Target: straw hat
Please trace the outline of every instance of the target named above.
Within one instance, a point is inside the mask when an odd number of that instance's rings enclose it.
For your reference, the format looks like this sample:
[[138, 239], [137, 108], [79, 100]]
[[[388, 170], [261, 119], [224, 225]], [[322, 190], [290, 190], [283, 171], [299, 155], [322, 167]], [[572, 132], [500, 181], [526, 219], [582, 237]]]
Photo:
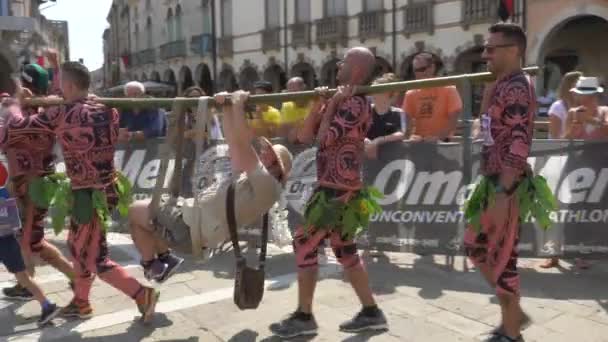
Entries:
[[577, 82], [575, 87], [571, 89], [571, 92], [582, 95], [591, 95], [603, 93], [604, 91], [603, 87], [600, 86], [599, 81], [597, 77], [580, 77]]
[[283, 183], [287, 179], [291, 170], [293, 157], [291, 152], [284, 145], [278, 144], [272, 145], [270, 141], [266, 137], [261, 137], [260, 142], [262, 146], [271, 147], [271, 149], [274, 153], [275, 157], [278, 161], [281, 172], [281, 176]]

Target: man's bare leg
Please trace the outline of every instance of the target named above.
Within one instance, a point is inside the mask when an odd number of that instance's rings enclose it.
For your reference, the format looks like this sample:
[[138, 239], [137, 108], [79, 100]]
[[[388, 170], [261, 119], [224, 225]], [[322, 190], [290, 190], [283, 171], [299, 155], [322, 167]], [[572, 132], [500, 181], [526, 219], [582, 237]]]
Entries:
[[53, 267], [58, 270], [71, 280], [75, 278], [75, 273], [72, 265], [63, 255], [57, 247], [47, 241], [42, 241], [42, 249], [39, 256]]
[[299, 311], [308, 314], [312, 314], [312, 306], [314, 298], [314, 294], [318, 277], [318, 268], [315, 267], [313, 268], [300, 269], [298, 272], [298, 285], [299, 307]]
[[345, 271], [350, 282], [354, 290], [360, 301], [364, 307], [368, 307], [376, 305], [369, 283], [369, 279], [368, 274], [364, 267], [360, 265], [346, 270]]
[[153, 261], [156, 257], [157, 251], [156, 247], [157, 245], [157, 240], [150, 231], [138, 224], [131, 223], [129, 226], [130, 230], [131, 236], [135, 245], [141, 256], [143, 262]]

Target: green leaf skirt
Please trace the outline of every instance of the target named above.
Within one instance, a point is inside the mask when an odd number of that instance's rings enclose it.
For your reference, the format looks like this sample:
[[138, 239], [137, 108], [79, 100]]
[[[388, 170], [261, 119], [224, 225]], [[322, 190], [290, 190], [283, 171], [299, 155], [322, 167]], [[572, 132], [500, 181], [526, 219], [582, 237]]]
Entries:
[[[55, 233], [60, 234], [65, 225], [65, 220], [68, 215], [78, 224], [88, 224], [93, 220], [95, 212], [101, 221], [105, 232], [111, 224], [111, 212], [104, 192], [96, 189], [82, 189], [72, 190], [69, 178], [65, 173], [55, 173], [47, 176], [35, 178], [29, 183], [28, 192], [30, 198], [37, 207], [47, 209], [52, 209], [52, 225]], [[115, 184], [118, 197], [118, 208], [121, 216], [126, 217], [129, 205], [132, 201], [132, 186], [127, 178], [121, 172], [116, 172]]]
[[356, 237], [368, 227], [371, 215], [382, 213], [382, 209], [376, 200], [383, 198], [382, 193], [373, 187], [367, 187], [356, 192], [356, 194], [346, 203], [336, 198], [332, 189], [318, 188], [308, 203], [304, 214], [306, 225], [310, 227], [314, 227], [318, 229], [328, 229], [339, 230], [344, 238], [348, 239], [352, 239]]
[[[529, 217], [533, 217], [538, 224], [545, 230], [550, 228], [552, 224], [550, 217], [551, 212], [557, 210], [558, 207], [557, 202], [547, 183], [546, 179], [541, 175], [523, 177], [513, 194], [517, 196], [519, 207], [519, 217], [521, 222], [525, 222]], [[481, 217], [483, 212], [494, 203], [496, 194], [495, 190], [497, 183], [496, 177], [488, 177], [484, 176], [476, 185], [470, 198], [465, 202], [464, 209], [464, 216], [467, 222], [478, 232], [481, 230]]]

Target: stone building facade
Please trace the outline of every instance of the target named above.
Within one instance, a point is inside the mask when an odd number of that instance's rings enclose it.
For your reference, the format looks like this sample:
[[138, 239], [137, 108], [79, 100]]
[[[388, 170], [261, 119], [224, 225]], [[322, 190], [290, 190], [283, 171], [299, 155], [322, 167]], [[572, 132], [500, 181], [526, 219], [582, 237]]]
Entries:
[[11, 77], [15, 77], [23, 63], [30, 62], [36, 62], [44, 48], [54, 48], [60, 51], [62, 58], [69, 59], [69, 39], [67, 22], [63, 21], [48, 20], [40, 13], [38, 7], [47, 0], [0, 0], [0, 92], [12, 91]]

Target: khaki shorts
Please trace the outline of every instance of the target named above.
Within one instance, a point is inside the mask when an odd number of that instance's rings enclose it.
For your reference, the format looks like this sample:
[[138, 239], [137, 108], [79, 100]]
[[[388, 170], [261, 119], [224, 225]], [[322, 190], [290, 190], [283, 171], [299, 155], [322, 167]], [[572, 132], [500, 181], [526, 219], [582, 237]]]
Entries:
[[[198, 202], [193, 199], [185, 199], [183, 209], [183, 220], [189, 227], [197, 227], [207, 247], [216, 248], [230, 238], [227, 224], [226, 207], [227, 190], [232, 179], [207, 189], [199, 195]], [[241, 175], [236, 182], [235, 193], [235, 212], [237, 228], [248, 226], [258, 221], [262, 215], [268, 212], [279, 199], [282, 191], [281, 184], [259, 163], [257, 168], [250, 172]]]

